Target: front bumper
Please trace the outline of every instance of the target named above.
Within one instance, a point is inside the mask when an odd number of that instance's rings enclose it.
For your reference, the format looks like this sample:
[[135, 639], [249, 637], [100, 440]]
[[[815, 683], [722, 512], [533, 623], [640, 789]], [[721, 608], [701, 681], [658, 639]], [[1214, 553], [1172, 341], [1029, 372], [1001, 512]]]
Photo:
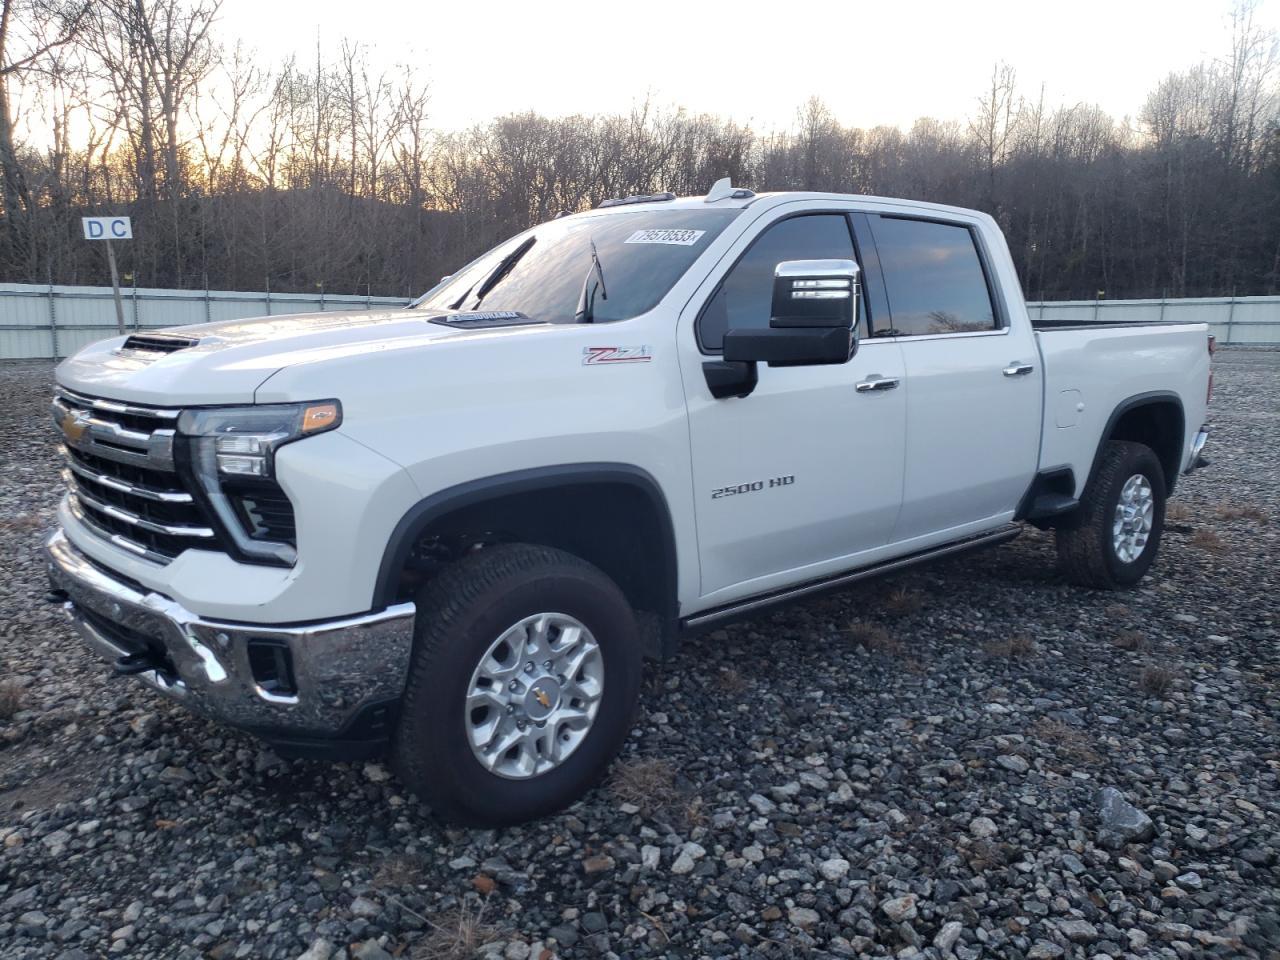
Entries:
[[[202, 619], [169, 598], [118, 578], [80, 552], [59, 528], [46, 541], [45, 553], [51, 585], [66, 596], [65, 610], [82, 640], [101, 657], [119, 664], [124, 658], [147, 684], [198, 713], [244, 728], [300, 753], [328, 741], [360, 743], [384, 740], [404, 689], [411, 653], [414, 604], [405, 602], [374, 613], [298, 625], [256, 625]], [[267, 689], [249, 653], [266, 649], [286, 650], [291, 676], [283, 688]]]

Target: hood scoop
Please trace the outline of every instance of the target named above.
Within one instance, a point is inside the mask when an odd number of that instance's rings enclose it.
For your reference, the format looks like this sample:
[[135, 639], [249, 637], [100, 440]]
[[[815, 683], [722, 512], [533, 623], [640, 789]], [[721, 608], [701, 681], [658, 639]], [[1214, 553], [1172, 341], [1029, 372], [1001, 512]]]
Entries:
[[118, 352], [151, 359], [195, 346], [201, 341], [194, 338], [165, 334], [135, 334], [128, 337]]
[[468, 330], [489, 329], [528, 325], [539, 325], [546, 322], [537, 320], [517, 311], [490, 311], [488, 312], [465, 312], [449, 314], [430, 318], [429, 322], [449, 327]]

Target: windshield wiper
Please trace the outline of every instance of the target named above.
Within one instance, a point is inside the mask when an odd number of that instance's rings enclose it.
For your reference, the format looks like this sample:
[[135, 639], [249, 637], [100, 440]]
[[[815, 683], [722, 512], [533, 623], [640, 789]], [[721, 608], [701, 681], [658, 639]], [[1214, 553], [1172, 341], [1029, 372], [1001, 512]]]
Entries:
[[477, 287], [473, 286], [468, 288], [455, 302], [450, 305], [449, 309], [458, 310], [475, 289], [476, 305], [505, 277], [537, 240], [537, 236], [530, 236], [502, 259]]
[[595, 290], [591, 288], [593, 279], [597, 281], [596, 285], [602, 298], [607, 301], [608, 297], [602, 267], [594, 240], [590, 240], [591, 260], [591, 266], [584, 281], [575, 313], [575, 322], [582, 323], [591, 323], [594, 319]]

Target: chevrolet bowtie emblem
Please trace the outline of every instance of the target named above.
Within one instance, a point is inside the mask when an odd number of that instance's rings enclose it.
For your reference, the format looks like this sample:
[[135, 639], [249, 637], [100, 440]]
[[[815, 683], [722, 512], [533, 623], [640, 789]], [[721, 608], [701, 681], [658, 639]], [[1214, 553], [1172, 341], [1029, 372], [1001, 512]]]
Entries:
[[534, 689], [534, 696], [540, 705], [545, 709], [550, 707], [550, 697], [543, 689]]
[[60, 422], [61, 429], [67, 439], [73, 442], [80, 440], [87, 430], [89, 417], [84, 411], [68, 410]]

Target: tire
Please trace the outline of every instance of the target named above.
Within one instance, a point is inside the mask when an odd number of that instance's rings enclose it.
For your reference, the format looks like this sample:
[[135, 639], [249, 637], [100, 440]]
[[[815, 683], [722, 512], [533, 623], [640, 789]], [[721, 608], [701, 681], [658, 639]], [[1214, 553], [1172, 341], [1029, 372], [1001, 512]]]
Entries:
[[[1060, 566], [1067, 579], [1082, 586], [1111, 590], [1134, 585], [1144, 576], [1156, 558], [1163, 531], [1166, 501], [1166, 483], [1161, 463], [1153, 451], [1143, 444], [1125, 441], [1109, 441], [1105, 447], [1097, 473], [1089, 484], [1071, 521], [1057, 528], [1056, 539]], [[1150, 525], [1143, 543], [1140, 538], [1118, 545], [1116, 531], [1117, 515], [1126, 487], [1135, 478], [1142, 478], [1128, 502], [1144, 502], [1141, 481], [1149, 487]]]
[[[445, 819], [478, 826], [509, 825], [548, 815], [570, 804], [600, 780], [630, 730], [638, 698], [642, 668], [641, 645], [635, 615], [618, 587], [596, 567], [568, 553], [537, 545], [509, 544], [483, 549], [448, 568], [418, 592], [413, 655], [392, 751], [392, 763], [403, 782]], [[582, 668], [560, 688], [551, 673], [530, 674], [515, 670], [539, 641], [544, 652], [575, 636], [579, 652], [595, 643], [589, 667], [602, 686], [594, 689], [594, 713], [584, 731], [564, 725], [547, 740], [512, 748], [495, 758], [495, 748], [506, 735], [517, 736], [513, 724], [523, 721], [530, 735], [539, 725], [531, 718], [551, 702], [546, 691], [554, 687], [555, 709], [591, 710], [569, 693], [592, 682]], [[515, 665], [505, 680], [484, 688], [520, 703], [467, 710], [467, 695], [490, 681], [481, 671], [498, 662], [499, 654]], [[539, 772], [538, 767], [557, 762], [543, 754], [548, 746], [569, 751], [557, 764]], [[575, 622], [585, 630], [569, 635], [551, 623]], [[489, 761], [513, 768], [504, 775], [483, 765], [481, 751]], [[539, 737], [562, 716], [552, 712], [544, 717]], [[507, 694], [510, 685], [528, 682], [524, 695]], [[489, 722], [498, 725], [492, 739], [480, 733]], [[513, 769], [531, 763], [534, 773]], [[490, 741], [473, 748], [472, 739]]]

